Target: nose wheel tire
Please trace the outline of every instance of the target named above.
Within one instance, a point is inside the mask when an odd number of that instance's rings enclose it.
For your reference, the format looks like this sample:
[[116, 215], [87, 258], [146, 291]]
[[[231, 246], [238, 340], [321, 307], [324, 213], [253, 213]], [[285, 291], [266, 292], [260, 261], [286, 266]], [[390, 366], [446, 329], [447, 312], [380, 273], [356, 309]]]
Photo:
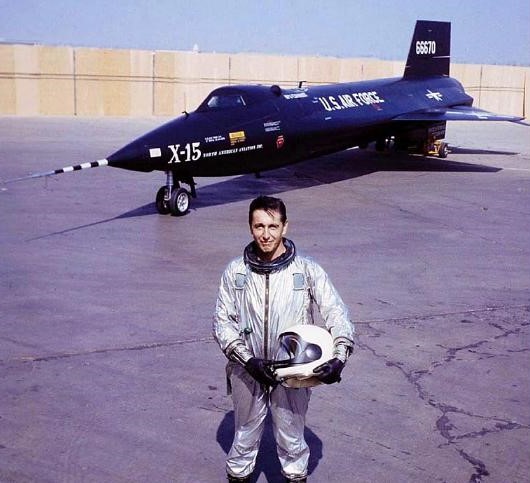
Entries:
[[166, 200], [166, 194], [167, 188], [166, 186], [162, 186], [158, 191], [156, 197], [156, 207], [159, 214], [166, 215], [170, 213], [170, 211], [169, 200]]
[[188, 213], [190, 204], [190, 194], [186, 190], [182, 188], [178, 188], [172, 192], [169, 202], [169, 209], [171, 214], [175, 216], [182, 216]]

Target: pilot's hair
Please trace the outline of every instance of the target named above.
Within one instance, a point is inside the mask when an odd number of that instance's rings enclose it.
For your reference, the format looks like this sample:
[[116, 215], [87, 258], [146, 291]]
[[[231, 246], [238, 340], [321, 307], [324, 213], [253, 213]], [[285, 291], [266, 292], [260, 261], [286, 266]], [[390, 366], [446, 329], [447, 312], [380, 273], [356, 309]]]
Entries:
[[275, 211], [280, 214], [280, 220], [284, 225], [287, 220], [286, 207], [283, 201], [279, 198], [277, 198], [263, 195], [256, 198], [250, 203], [249, 210], [249, 225], [253, 224], [252, 223], [253, 212], [257, 210], [263, 210], [270, 214]]

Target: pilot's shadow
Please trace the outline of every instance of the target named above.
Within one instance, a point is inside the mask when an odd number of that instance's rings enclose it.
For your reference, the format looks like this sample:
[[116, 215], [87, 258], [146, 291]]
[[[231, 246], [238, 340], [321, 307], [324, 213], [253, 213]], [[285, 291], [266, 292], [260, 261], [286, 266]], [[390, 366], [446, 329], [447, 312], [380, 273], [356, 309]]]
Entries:
[[[254, 472], [251, 481], [255, 483], [263, 472], [268, 483], [283, 483], [284, 481], [281, 471], [281, 467], [277, 455], [276, 444], [272, 430], [272, 422], [270, 412], [266, 419], [264, 432], [262, 438]], [[234, 411], [229, 411], [225, 416], [221, 422], [217, 431], [217, 441], [225, 453], [229, 452], [234, 436]], [[306, 441], [310, 449], [310, 456], [308, 466], [309, 475], [313, 472], [318, 465], [319, 461], [322, 457], [322, 451], [323, 447], [322, 442], [315, 433], [306, 427], [304, 433]]]

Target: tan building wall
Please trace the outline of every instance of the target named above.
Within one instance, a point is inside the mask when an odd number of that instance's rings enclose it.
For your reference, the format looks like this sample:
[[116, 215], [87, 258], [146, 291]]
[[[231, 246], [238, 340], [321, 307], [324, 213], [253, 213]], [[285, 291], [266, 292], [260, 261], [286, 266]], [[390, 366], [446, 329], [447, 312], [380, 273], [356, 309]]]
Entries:
[[[307, 85], [366, 80], [383, 77], [398, 77], [403, 73], [404, 62], [384, 61], [373, 59], [341, 59], [328, 57], [280, 56], [253, 54], [226, 54], [171, 51], [153, 51], [57, 47], [34, 45], [0, 44], [0, 115], [36, 116], [40, 115], [117, 116], [175, 116], [186, 110], [194, 110], [210, 91], [216, 87], [229, 84], [278, 84], [284, 87], [293, 87], [303, 80]], [[529, 107], [528, 85], [530, 81], [530, 67], [452, 64], [451, 75], [461, 81], [469, 94], [475, 98], [475, 105], [499, 113], [518, 115], [528, 115]]]
[[68, 47], [58, 47], [15, 45], [0, 45], [0, 114], [20, 115], [24, 116], [43, 115], [60, 115], [74, 112], [74, 73], [73, 49]]

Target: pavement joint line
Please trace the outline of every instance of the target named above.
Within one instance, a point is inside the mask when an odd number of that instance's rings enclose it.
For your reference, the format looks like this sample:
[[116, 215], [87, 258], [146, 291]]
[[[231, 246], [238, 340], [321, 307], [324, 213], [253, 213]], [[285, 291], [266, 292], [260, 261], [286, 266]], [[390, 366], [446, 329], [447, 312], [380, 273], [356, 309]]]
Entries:
[[[76, 357], [115, 352], [146, 350], [179, 345], [191, 344], [201, 342], [214, 342], [213, 336], [205, 337], [195, 338], [166, 342], [155, 342], [122, 347], [113, 347], [74, 352], [70, 352], [58, 353], [45, 356], [24, 356], [19, 358], [15, 358], [14, 361], [23, 362], [45, 362]], [[384, 319], [378, 319], [355, 321], [355, 325], [364, 325], [368, 326], [372, 324], [383, 323], [388, 323], [418, 319], [426, 319], [436, 317], [441, 317], [451, 315], [463, 315], [477, 313], [490, 312], [498, 310], [520, 308], [525, 308], [530, 311], [530, 305], [522, 305], [510, 306], [506, 305], [467, 310], [463, 311], [446, 312], [431, 314], [412, 315], [403, 317]], [[8, 362], [0, 360], [3, 363]]]
[[530, 305], [522, 304], [524, 305], [508, 305], [487, 307], [475, 309], [471, 309], [459, 311], [445, 312], [426, 314], [419, 314], [400, 317], [377, 319], [371, 319], [356, 321], [354, 320], [355, 325], [369, 325], [379, 323], [389, 323], [401, 321], [414, 320], [412, 319], [427, 318], [440, 317], [452, 315], [464, 315], [469, 314], [491, 312], [499, 310], [516, 309], [526, 309], [530, 312]]
[[52, 354], [47, 356], [26, 356], [15, 359], [15, 361], [22, 362], [45, 362], [76, 357], [83, 356], [115, 352], [134, 351], [146, 350], [180, 345], [191, 344], [201, 342], [213, 342], [213, 337], [194, 338], [168, 342], [159, 342], [140, 344], [133, 346], [117, 347], [113, 347], [75, 352], [68, 352]]

